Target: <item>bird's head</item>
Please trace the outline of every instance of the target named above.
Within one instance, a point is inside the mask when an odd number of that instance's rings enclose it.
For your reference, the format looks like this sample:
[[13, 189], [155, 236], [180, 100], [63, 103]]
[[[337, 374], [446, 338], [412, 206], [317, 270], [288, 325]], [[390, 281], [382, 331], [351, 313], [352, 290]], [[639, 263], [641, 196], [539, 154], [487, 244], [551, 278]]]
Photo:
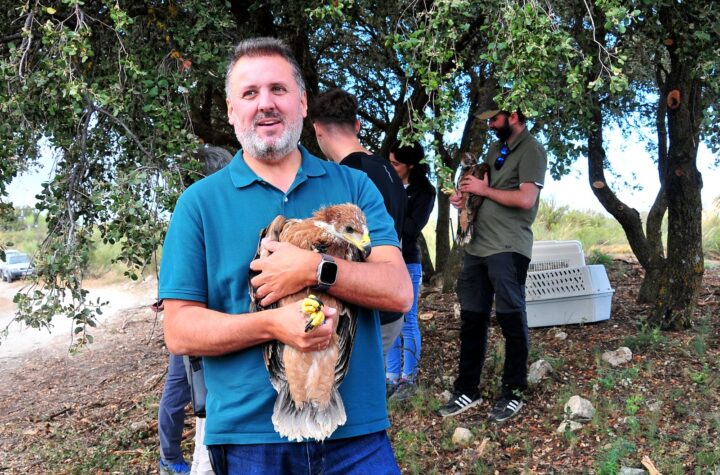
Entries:
[[315, 213], [316, 224], [324, 229], [331, 234], [334, 239], [340, 239], [350, 244], [356, 248], [358, 252], [358, 256], [363, 260], [369, 256], [371, 251], [371, 244], [366, 219], [361, 209], [355, 205], [348, 203], [345, 204], [332, 206], [322, 209]]
[[477, 164], [478, 162], [478, 158], [474, 156], [470, 153], [466, 152], [462, 154], [461, 159], [461, 165], [464, 167], [471, 167]]

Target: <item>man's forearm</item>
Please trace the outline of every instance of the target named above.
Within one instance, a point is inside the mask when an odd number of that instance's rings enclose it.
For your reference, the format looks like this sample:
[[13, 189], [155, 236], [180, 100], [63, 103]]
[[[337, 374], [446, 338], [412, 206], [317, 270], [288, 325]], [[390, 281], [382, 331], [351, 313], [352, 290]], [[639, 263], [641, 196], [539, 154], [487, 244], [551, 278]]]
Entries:
[[267, 325], [268, 316], [263, 312], [244, 315], [231, 315], [208, 309], [202, 304], [178, 300], [165, 300], [165, 317], [164, 322], [165, 340], [170, 352], [174, 354], [184, 355], [213, 356], [220, 355], [244, 349], [270, 340], [272, 336]]
[[533, 207], [537, 199], [539, 192], [539, 188], [534, 183], [522, 183], [519, 189], [509, 190], [498, 189], [489, 187], [483, 192], [485, 197], [502, 205], [508, 207], [524, 209], [529, 209]]
[[338, 260], [338, 277], [336, 283], [330, 290], [331, 294], [345, 301], [366, 307], [384, 311], [405, 312], [412, 308], [413, 296], [412, 284], [401, 254], [397, 248], [390, 246], [382, 246], [372, 251], [371, 258], [368, 262], [353, 262]]
[[299, 302], [274, 309], [252, 313], [232, 315], [207, 309], [205, 305], [197, 302], [170, 299], [165, 301], [165, 341], [171, 353], [181, 355], [216, 356], [243, 350], [273, 340], [278, 340], [301, 351], [311, 351], [327, 345], [333, 332], [332, 320], [336, 317], [336, 309], [325, 306], [324, 311], [327, 325], [322, 325], [309, 332], [305, 332], [306, 315], [301, 312]]

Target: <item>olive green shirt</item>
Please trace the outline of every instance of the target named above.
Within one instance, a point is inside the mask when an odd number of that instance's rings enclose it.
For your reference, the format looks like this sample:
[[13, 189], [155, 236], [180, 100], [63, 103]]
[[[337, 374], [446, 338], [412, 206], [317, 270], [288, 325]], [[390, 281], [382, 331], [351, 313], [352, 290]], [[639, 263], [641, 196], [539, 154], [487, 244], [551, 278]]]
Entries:
[[[533, 236], [531, 228], [537, 213], [539, 202], [539, 195], [532, 208], [527, 210], [504, 206], [485, 197], [475, 217], [473, 236], [465, 251], [479, 257], [485, 257], [503, 252], [517, 252], [531, 259]], [[519, 189], [520, 184], [528, 182], [535, 183], [539, 188], [543, 187], [547, 163], [546, 150], [526, 129], [509, 145], [510, 152], [500, 170], [495, 169], [494, 164], [500, 153], [502, 142], [498, 141], [491, 144], [484, 161], [490, 166], [490, 177], [489, 184], [492, 188], [504, 190], [514, 190]]]

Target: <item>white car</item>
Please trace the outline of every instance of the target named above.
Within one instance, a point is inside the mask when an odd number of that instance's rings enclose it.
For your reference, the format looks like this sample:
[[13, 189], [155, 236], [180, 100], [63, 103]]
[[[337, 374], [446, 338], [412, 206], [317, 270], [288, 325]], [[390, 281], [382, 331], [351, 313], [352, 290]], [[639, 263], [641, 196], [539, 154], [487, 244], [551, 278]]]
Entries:
[[34, 273], [34, 269], [28, 255], [14, 250], [5, 250], [5, 261], [0, 261], [0, 273], [4, 281], [9, 282], [21, 277], [25, 277]]

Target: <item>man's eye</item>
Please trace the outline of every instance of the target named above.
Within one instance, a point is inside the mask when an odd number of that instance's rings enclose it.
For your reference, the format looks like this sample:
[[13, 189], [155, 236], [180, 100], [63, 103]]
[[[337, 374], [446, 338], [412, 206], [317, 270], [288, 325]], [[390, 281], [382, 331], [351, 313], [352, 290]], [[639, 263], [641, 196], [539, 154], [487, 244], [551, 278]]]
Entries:
[[287, 90], [285, 87], [279, 86], [275, 86], [272, 88], [272, 92], [276, 94], [283, 94], [287, 92]]
[[257, 93], [256, 91], [246, 91], [242, 93], [242, 98], [247, 99], [249, 99], [254, 97], [258, 94]]

